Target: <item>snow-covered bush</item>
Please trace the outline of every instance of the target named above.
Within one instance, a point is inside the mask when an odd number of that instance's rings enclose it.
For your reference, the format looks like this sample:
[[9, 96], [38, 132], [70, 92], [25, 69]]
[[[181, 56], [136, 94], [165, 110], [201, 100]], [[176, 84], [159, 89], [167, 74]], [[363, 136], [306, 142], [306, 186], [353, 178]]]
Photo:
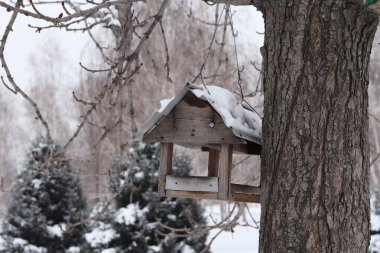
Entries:
[[71, 174], [72, 170], [70, 164], [66, 158], [63, 151], [60, 147], [53, 144], [48, 144], [47, 140], [43, 138], [39, 138], [33, 147], [24, 170], [19, 173], [17, 183], [14, 189], [3, 225], [3, 235], [6, 242], [7, 252], [28, 252], [32, 253], [43, 252], [63, 252], [71, 247], [81, 245], [83, 242], [84, 226], [80, 226], [72, 231], [66, 231], [69, 225], [79, 221], [86, 205], [82, 192], [80, 181]]
[[[102, 252], [106, 251], [144, 253], [166, 253], [199, 252], [205, 247], [207, 235], [203, 235], [184, 237], [177, 237], [165, 236], [169, 231], [160, 227], [158, 221], [170, 227], [181, 228], [205, 225], [206, 221], [203, 215], [204, 211], [196, 200], [190, 199], [160, 198], [156, 195], [157, 187], [159, 160], [159, 145], [147, 145], [142, 146], [136, 150], [130, 150], [130, 157], [135, 157], [135, 160], [129, 160], [122, 163], [115, 161], [111, 187], [112, 191], [117, 191], [117, 187], [125, 183], [129, 184], [116, 199], [116, 210], [106, 213], [100, 221], [93, 222], [92, 231], [86, 234], [87, 246], [86, 252]], [[183, 176], [189, 174], [190, 168], [190, 161], [188, 157], [182, 156], [176, 156], [173, 162], [173, 173]], [[132, 175], [133, 187], [128, 182], [128, 175]]]

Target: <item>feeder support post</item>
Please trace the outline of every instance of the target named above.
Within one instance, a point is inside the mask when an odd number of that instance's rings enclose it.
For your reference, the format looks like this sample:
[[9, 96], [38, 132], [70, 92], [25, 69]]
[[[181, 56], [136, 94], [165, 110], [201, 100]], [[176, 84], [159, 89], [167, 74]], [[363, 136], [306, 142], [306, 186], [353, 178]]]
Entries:
[[211, 149], [209, 151], [208, 171], [208, 177], [218, 177], [219, 162], [220, 156], [220, 152], [219, 150]]
[[166, 185], [166, 176], [171, 174], [172, 168], [173, 145], [173, 143], [161, 143], [160, 150], [160, 164], [159, 171], [158, 188], [158, 192], [160, 196], [165, 196], [166, 190], [165, 191]]
[[222, 144], [221, 147], [221, 153], [219, 171], [219, 184], [218, 199], [227, 200], [229, 196], [231, 185], [230, 187], [231, 181], [232, 159], [232, 155], [233, 145], [231, 144]]

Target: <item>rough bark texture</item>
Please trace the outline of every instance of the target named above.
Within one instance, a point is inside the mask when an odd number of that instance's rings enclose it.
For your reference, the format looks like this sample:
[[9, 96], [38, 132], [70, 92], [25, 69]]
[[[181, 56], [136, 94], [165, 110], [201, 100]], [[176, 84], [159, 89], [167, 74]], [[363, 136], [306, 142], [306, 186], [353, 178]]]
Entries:
[[367, 96], [368, 76], [368, 67], [372, 43], [378, 21], [376, 16], [361, 6], [360, 1], [334, 0], [307, 0], [301, 1], [273, 0], [264, 2], [265, 30], [265, 41], [263, 49], [265, 102], [263, 130], [262, 171], [262, 206], [260, 240], [260, 252], [367, 252], [369, 241], [369, 161]]

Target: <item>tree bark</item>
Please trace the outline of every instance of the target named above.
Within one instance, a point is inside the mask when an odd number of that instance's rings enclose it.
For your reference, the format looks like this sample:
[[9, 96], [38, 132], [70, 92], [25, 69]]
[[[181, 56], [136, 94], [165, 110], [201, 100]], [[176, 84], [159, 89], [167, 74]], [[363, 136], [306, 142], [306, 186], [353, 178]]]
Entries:
[[361, 1], [335, 0], [309, 0], [301, 1], [279, 0], [270, 0], [263, 3], [263, 10], [265, 21], [265, 41], [262, 50], [264, 62], [264, 88], [265, 100], [263, 130], [262, 171], [261, 185], [263, 190], [261, 201], [262, 209], [260, 235], [260, 252], [368, 252], [370, 227], [369, 176], [368, 111], [368, 68], [372, 44], [378, 21], [377, 16], [361, 5]]

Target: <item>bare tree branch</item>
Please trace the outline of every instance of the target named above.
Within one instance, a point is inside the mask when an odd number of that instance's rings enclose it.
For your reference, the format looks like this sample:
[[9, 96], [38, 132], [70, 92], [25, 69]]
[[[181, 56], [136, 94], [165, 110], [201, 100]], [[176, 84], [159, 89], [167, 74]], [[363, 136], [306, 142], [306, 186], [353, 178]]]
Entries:
[[228, 4], [238, 6], [248, 5], [252, 5], [258, 8], [259, 9], [261, 8], [263, 4], [263, 0], [203, 0], [205, 3], [213, 5], [214, 4]]
[[161, 20], [165, 10], [169, 2], [169, 0], [164, 0], [160, 7], [159, 11], [157, 13], [153, 22], [146, 32], [144, 34], [138, 45], [134, 51], [128, 58], [133, 58], [137, 57], [141, 50], [144, 43], [149, 37], [150, 35], [153, 31], [155, 27]]
[[63, 17], [55, 17], [55, 18], [47, 16], [42, 14], [36, 13], [22, 9], [21, 9], [16, 5], [15, 7], [6, 3], [0, 1], [0, 6], [5, 8], [9, 11], [17, 12], [24, 15], [54, 23], [55, 24], [60, 23], [67, 22], [73, 19], [78, 18], [89, 16], [90, 16], [100, 10], [105, 8], [109, 8], [111, 6], [127, 4], [130, 2], [128, 1], [108, 1], [88, 9], [78, 11], [70, 15]]
[[[36, 119], [40, 121], [45, 129], [46, 133], [46, 136], [50, 144], [51, 142], [52, 144], [52, 140], [49, 127], [48, 124], [42, 115], [38, 106], [16, 83], [13, 78], [10, 71], [4, 56], [4, 52], [6, 43], [10, 32], [12, 31], [12, 28], [14, 24], [18, 14], [18, 10], [20, 9], [20, 3], [21, 2], [17, 1], [16, 6], [16, 11], [14, 11], [2, 37], [0, 47], [0, 59], [2, 66], [4, 69], [7, 76], [7, 78], [11, 84], [14, 90], [12, 92], [16, 94], [20, 93], [25, 100], [33, 107], [36, 113]], [[8, 88], [9, 90], [9, 86], [5, 85]]]
[[170, 60], [168, 46], [165, 35], [165, 32], [162, 23], [162, 19], [160, 22], [160, 26], [163, 40], [165, 48], [166, 57], [165, 66], [166, 71], [167, 81], [173, 83], [172, 79], [170, 77], [170, 63], [169, 65]]

